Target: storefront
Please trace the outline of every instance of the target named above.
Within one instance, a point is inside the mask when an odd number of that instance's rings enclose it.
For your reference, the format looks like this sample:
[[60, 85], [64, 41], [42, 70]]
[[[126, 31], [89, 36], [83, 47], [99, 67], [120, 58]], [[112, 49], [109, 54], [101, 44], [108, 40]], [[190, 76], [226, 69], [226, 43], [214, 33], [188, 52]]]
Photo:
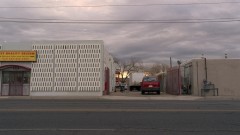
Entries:
[[2, 88], [1, 92], [1, 96], [29, 96], [30, 92], [30, 81], [31, 69], [26, 67], [15, 65], [5, 65], [0, 67], [2, 81], [1, 88]]
[[0, 50], [0, 96], [101, 96], [104, 94], [109, 94], [114, 88], [114, 77], [115, 69], [113, 65], [113, 58], [104, 47], [104, 42], [101, 40], [69, 40], [67, 41], [38, 41], [26, 43], [18, 43], [12, 44], [10, 43], [2, 44], [2, 50]]

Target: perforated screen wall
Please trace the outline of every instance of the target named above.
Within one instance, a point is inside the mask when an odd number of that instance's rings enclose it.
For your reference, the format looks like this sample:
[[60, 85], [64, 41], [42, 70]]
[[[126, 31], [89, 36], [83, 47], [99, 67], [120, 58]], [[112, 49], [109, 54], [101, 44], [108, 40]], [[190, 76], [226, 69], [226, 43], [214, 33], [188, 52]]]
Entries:
[[64, 95], [64, 93], [68, 95], [84, 95], [84, 93], [89, 93], [86, 95], [97, 95], [93, 93], [102, 94], [104, 78], [103, 76], [104, 72], [103, 67], [104, 57], [103, 41], [85, 41], [49, 41], [35, 42], [32, 49], [37, 51], [37, 63], [32, 63], [31, 90], [31, 95], [37, 95], [41, 93], [40, 95], [59, 95], [58, 93], [62, 93], [60, 95]]
[[33, 48], [33, 50], [37, 50], [37, 62], [32, 63], [31, 78], [31, 91], [36, 92], [38, 91], [47, 92], [53, 91], [53, 83], [54, 75], [53, 77], [54, 71], [54, 46], [50, 45], [34, 45]]

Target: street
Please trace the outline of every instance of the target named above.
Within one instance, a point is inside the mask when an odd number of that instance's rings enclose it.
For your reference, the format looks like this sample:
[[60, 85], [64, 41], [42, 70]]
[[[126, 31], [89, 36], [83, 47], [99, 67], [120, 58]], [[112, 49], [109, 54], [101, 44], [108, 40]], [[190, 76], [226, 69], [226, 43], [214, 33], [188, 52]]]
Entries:
[[149, 135], [162, 134], [166, 135], [170, 134], [183, 135], [210, 135], [214, 134], [219, 135], [240, 135], [240, 105], [239, 101], [210, 101], [206, 100], [188, 101], [144, 101], [146, 100], [134, 101], [108, 100], [87, 100], [67, 99], [63, 100], [59, 99], [47, 99], [43, 100], [39, 99], [0, 99], [0, 135], [47, 135], [78, 135], [82, 134], [95, 135], [130, 135], [134, 134], [145, 135]]

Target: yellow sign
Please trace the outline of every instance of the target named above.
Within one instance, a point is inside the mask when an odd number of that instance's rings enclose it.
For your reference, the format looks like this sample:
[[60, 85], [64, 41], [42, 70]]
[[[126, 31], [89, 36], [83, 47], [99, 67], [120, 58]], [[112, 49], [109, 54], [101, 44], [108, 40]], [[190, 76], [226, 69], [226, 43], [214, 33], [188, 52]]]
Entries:
[[4, 61], [8, 62], [9, 61], [18, 62], [22, 61], [23, 62], [31, 62], [36, 61], [37, 53], [36, 51], [2, 51], [4, 50], [0, 51], [0, 61]]

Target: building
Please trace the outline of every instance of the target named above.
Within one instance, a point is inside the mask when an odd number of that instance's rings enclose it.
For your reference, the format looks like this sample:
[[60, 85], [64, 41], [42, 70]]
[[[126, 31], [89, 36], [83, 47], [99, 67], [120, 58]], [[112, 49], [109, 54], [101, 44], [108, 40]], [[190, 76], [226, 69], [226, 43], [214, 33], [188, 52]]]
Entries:
[[104, 46], [104, 42], [100, 40], [78, 40], [70, 41], [41, 41], [22, 43], [5, 43], [1, 44], [1, 48], [0, 59], [1, 63], [0, 68], [0, 77], [1, 81], [0, 94], [2, 96], [101, 96], [108, 93], [113, 90], [115, 82], [115, 69], [113, 65], [113, 57], [109, 54]]
[[[217, 93], [217, 89], [216, 91], [210, 90], [214, 88], [218, 89], [218, 95], [221, 96], [240, 96], [240, 85], [239, 81], [240, 73], [240, 59], [207, 59], [203, 58], [201, 59], [194, 59], [187, 63], [182, 65], [184, 69], [182, 75], [183, 73], [182, 85], [186, 87], [192, 95], [199, 96], [204, 95], [209, 96], [216, 95]], [[213, 88], [203, 88], [207, 86], [211, 86]], [[204, 82], [206, 83], [204, 86]], [[206, 89], [208, 90], [203, 90]]]

